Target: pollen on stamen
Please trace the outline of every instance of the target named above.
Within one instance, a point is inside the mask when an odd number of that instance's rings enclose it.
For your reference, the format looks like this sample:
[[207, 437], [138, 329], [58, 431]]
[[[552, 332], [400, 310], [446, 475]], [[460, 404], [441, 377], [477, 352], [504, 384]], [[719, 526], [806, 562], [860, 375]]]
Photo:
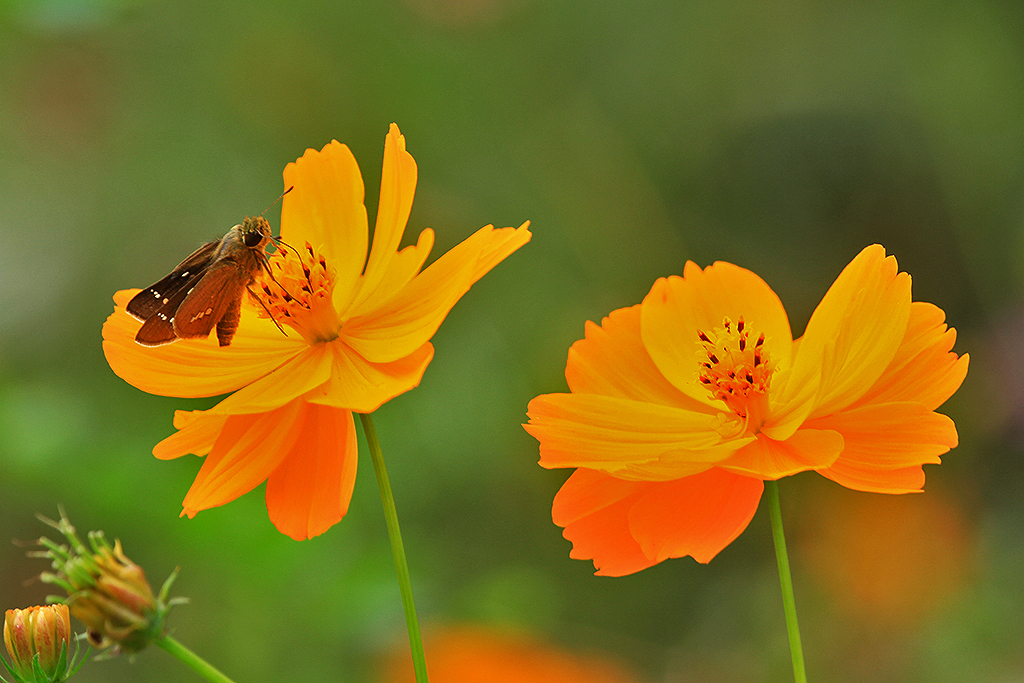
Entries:
[[316, 249], [307, 242], [303, 251], [309, 255], [311, 263], [306, 262], [305, 254], [281, 249], [271, 256], [270, 273], [263, 276], [261, 286], [266, 295], [265, 310], [256, 311], [262, 317], [272, 317], [276, 320], [284, 320], [310, 342], [328, 341], [337, 338], [340, 324], [331, 300], [337, 272]]
[[[709, 333], [698, 329], [697, 334], [700, 344], [698, 366], [698, 379], [714, 398], [723, 401], [736, 416], [748, 421], [762, 420], [767, 407], [767, 396], [775, 366], [764, 348], [765, 338], [763, 333], [759, 335], [753, 345], [748, 343], [751, 331], [741, 316], [735, 324], [728, 318], [724, 319], [722, 325]], [[759, 424], [750, 425], [754, 429], [759, 428]]]

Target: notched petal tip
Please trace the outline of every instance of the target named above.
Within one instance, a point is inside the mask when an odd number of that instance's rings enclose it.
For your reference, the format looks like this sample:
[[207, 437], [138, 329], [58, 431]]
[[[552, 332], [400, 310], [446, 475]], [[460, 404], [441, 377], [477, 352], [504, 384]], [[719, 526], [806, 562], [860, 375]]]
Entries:
[[375, 363], [387, 363], [409, 355], [431, 338], [452, 308], [477, 280], [530, 240], [530, 234], [525, 224], [517, 229], [510, 228], [496, 229], [489, 226], [480, 229], [444, 254], [385, 300], [371, 299], [357, 306], [358, 315], [346, 320], [340, 332], [342, 340], [366, 359]]
[[393, 140], [396, 144], [400, 145], [400, 150], [405, 151], [405, 138], [403, 134], [401, 134], [399, 127], [396, 122], [389, 123], [389, 129], [386, 140]]
[[885, 257], [882, 246], [874, 245], [863, 250], [841, 272], [813, 312], [799, 346], [790, 383], [792, 387], [799, 388], [818, 376], [822, 390], [815, 399], [810, 417], [826, 415], [849, 407], [868, 392], [895, 358], [908, 327], [912, 309], [911, 280], [907, 273], [899, 272], [895, 257]]

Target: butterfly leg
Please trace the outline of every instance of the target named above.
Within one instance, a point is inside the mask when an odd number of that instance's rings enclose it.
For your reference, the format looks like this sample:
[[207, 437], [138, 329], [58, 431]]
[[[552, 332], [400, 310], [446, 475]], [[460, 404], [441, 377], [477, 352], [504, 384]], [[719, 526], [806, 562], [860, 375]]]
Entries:
[[[267, 313], [270, 318], [284, 335], [288, 337], [287, 333], [273, 315], [259, 296], [253, 291], [249, 285], [245, 286], [249, 293], [263, 308]], [[218, 327], [218, 334], [219, 332], [219, 325]]]

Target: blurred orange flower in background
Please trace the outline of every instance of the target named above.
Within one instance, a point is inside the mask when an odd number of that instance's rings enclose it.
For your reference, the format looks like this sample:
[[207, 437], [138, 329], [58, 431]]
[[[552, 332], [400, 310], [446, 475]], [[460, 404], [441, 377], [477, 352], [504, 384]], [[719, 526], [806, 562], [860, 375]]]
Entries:
[[[179, 431], [156, 445], [154, 455], [165, 460], [191, 453], [207, 457], [183, 503], [183, 516], [227, 503], [267, 480], [266, 499], [270, 519], [280, 531], [299, 541], [323, 533], [346, 514], [355, 478], [358, 451], [352, 412], [368, 413], [417, 385], [434, 354], [430, 339], [454, 305], [480, 277], [532, 238], [526, 222], [519, 229], [483, 227], [420, 272], [433, 244], [433, 231], [423, 229], [416, 244], [399, 249], [411, 208], [418, 170], [396, 125], [392, 124], [386, 139], [379, 205], [371, 249], [362, 177], [349, 147], [334, 141], [319, 152], [311, 149], [284, 169], [284, 185], [294, 189], [282, 199], [281, 238], [301, 251], [281, 247], [269, 260], [275, 278], [262, 281], [262, 307], [245, 296], [239, 328], [231, 346], [220, 347], [215, 339], [189, 339], [158, 347], [144, 347], [133, 341], [140, 323], [124, 311], [136, 289], [115, 293], [115, 310], [103, 326], [103, 352], [115, 373], [137, 388], [155, 394], [188, 398], [234, 393], [207, 411], [176, 411], [173, 424]], [[282, 335], [274, 319], [297, 334]]]
[[689, 556], [706, 564], [744, 530], [756, 511], [764, 482], [811, 469], [851, 489], [898, 494], [922, 489], [925, 463], [934, 463], [959, 441], [952, 419], [934, 412], [959, 387], [967, 372], [968, 357], [950, 352], [956, 336], [937, 306], [911, 300], [911, 281], [879, 244], [865, 248], [840, 274], [812, 315], [802, 338], [793, 340], [785, 309], [771, 288], [753, 272], [722, 261], [703, 269], [688, 261], [682, 277], [660, 278], [640, 305], [613, 311], [600, 326], [587, 322], [585, 338], [571, 347], [565, 373], [571, 393], [541, 395], [530, 402], [528, 431], [540, 441], [540, 465], [551, 468], [576, 467], [554, 499], [553, 518], [573, 545], [571, 558], [593, 559], [598, 574], [616, 576], [633, 573], [672, 557]]
[[825, 495], [819, 491], [811, 500], [822, 514], [800, 520], [796, 548], [812, 570], [809, 574], [844, 613], [857, 617], [866, 629], [874, 633], [886, 633], [896, 630], [915, 632], [944, 607], [952, 603], [969, 583], [970, 574], [977, 569], [976, 530], [961, 505], [955, 499], [935, 493], [898, 500], [884, 496]]
[[[638, 679], [618, 664], [603, 656], [570, 654], [528, 636], [475, 626], [448, 627], [427, 635], [425, 645], [430, 654], [429, 663], [430, 680], [439, 683], [506, 683], [514, 681], [527, 683], [638, 683]], [[386, 683], [403, 683], [414, 680], [411, 657], [403, 647], [401, 651], [386, 662], [382, 679]]]

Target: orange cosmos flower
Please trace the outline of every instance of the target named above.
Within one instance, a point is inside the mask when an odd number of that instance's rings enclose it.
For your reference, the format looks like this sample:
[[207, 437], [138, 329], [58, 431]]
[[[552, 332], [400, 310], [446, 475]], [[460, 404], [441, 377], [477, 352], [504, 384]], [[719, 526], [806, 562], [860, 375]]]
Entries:
[[[171, 459], [190, 453], [207, 457], [183, 503], [183, 516], [227, 503], [265, 481], [269, 517], [280, 531], [299, 541], [322, 533], [345, 516], [354, 482], [358, 452], [352, 412], [370, 413], [390, 399], [417, 386], [434, 353], [430, 340], [451, 308], [480, 277], [532, 238], [526, 222], [519, 229], [483, 227], [420, 272], [433, 244], [433, 231], [423, 229], [416, 244], [399, 249], [413, 200], [418, 170], [396, 125], [392, 124], [386, 139], [379, 207], [370, 251], [362, 177], [349, 147], [334, 141], [318, 152], [311, 149], [284, 169], [284, 186], [295, 188], [282, 199], [281, 236], [301, 253], [282, 247], [270, 259], [274, 279], [263, 279], [261, 297], [266, 309], [245, 297], [239, 328], [230, 346], [220, 347], [215, 338], [180, 340], [167, 346], [144, 347], [133, 341], [140, 324], [124, 310], [136, 290], [119, 291], [114, 297], [116, 308], [103, 327], [103, 350], [114, 372], [137, 388], [159, 395], [197, 397], [235, 392], [209, 411], [176, 411], [173, 424], [179, 431], [154, 447], [156, 458]], [[284, 336], [273, 320], [290, 329]]]
[[721, 261], [703, 270], [688, 261], [683, 276], [658, 279], [642, 304], [612, 312], [599, 326], [587, 323], [585, 339], [575, 343], [569, 353], [566, 376], [571, 393], [542, 395], [530, 402], [528, 431], [539, 440], [541, 466], [578, 468], [554, 498], [553, 518], [573, 545], [571, 557], [593, 559], [599, 574], [615, 576], [636, 572], [672, 557], [690, 556], [705, 564], [742, 532], [756, 511], [765, 481], [812, 469], [850, 489], [888, 493], [919, 491], [924, 484], [923, 464], [935, 462], [959, 441], [952, 419], [934, 412], [959, 387], [967, 372], [968, 358], [951, 353], [956, 331], [944, 325], [944, 313], [932, 304], [911, 301], [911, 279], [878, 244], [864, 249], [842, 272], [812, 315], [803, 337], [793, 341], [786, 312], [776, 294], [755, 273]]
[[[483, 626], [457, 625], [435, 630], [426, 635], [426, 644], [430, 653], [430, 678], [437, 683], [505, 683], [509, 681], [531, 683], [639, 683], [635, 676], [610, 658], [590, 653], [570, 653], [527, 635]], [[386, 683], [404, 683], [414, 681], [412, 661], [405, 649], [385, 662], [382, 680]]]

